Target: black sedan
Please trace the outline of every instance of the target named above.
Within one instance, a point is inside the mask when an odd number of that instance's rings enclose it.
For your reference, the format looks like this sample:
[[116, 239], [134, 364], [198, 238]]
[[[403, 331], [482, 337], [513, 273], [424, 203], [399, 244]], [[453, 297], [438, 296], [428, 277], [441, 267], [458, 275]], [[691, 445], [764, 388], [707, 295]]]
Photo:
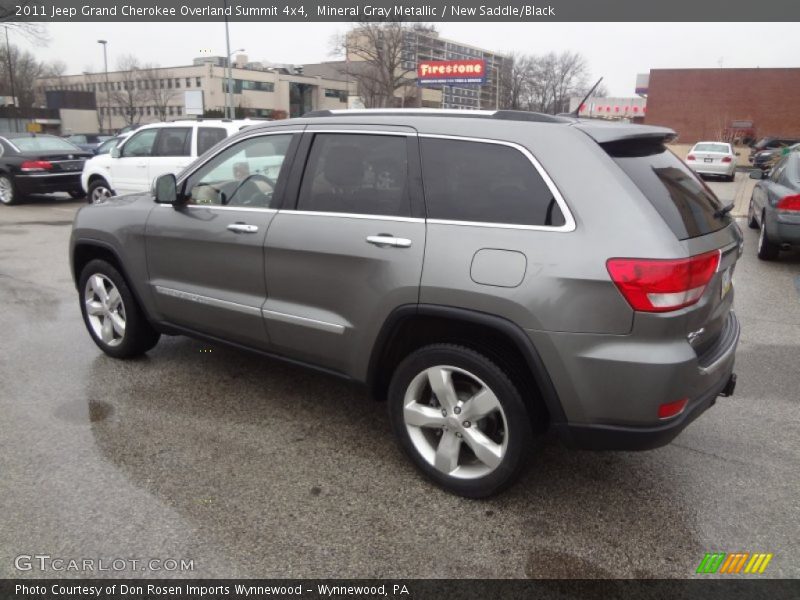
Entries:
[[759, 180], [753, 190], [748, 212], [748, 223], [751, 228], [760, 229], [758, 245], [758, 257], [764, 260], [773, 260], [778, 258], [780, 249], [800, 245], [800, 151], [794, 151], [782, 157], [768, 174], [761, 171], [751, 171], [750, 177]]
[[92, 154], [59, 137], [40, 134], [3, 132], [0, 136], [0, 204], [12, 205], [28, 194], [66, 192], [75, 198], [84, 196], [81, 186], [80, 177], [84, 163]]

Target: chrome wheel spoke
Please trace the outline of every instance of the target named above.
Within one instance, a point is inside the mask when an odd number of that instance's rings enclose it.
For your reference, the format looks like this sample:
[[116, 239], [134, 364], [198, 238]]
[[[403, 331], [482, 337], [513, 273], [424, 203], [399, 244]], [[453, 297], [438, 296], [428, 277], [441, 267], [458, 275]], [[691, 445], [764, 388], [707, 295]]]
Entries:
[[502, 446], [494, 442], [479, 430], [476, 428], [470, 428], [465, 430], [464, 435], [464, 440], [479, 460], [488, 467], [493, 469], [499, 465], [502, 460], [503, 450]]
[[435, 454], [434, 465], [436, 469], [444, 473], [449, 474], [457, 468], [461, 443], [461, 438], [457, 437], [455, 433], [451, 431], [445, 430], [442, 435]]
[[427, 375], [430, 386], [442, 407], [451, 412], [457, 404], [458, 400], [452, 380], [452, 370], [442, 367], [427, 368]]
[[112, 321], [107, 315], [103, 320], [101, 328], [101, 338], [104, 342], [108, 343], [112, 342], [114, 338]]
[[113, 287], [108, 293], [107, 306], [110, 311], [116, 310], [121, 302], [121, 297], [117, 288]]
[[494, 393], [488, 388], [484, 387], [464, 403], [461, 409], [462, 417], [473, 421], [477, 421], [482, 418], [499, 409], [500, 405], [498, 400]]
[[111, 322], [112, 327], [114, 331], [120, 337], [124, 336], [125, 332], [125, 320], [117, 313], [110, 313], [106, 320]]
[[101, 276], [96, 275], [91, 278], [90, 283], [92, 289], [95, 294], [100, 300], [103, 304], [107, 304], [108, 300], [108, 294], [106, 290], [104, 282]]
[[442, 416], [440, 408], [439, 409], [414, 402], [405, 406], [404, 411], [404, 418], [407, 425], [418, 427], [425, 427], [432, 428], [443, 427], [446, 423], [446, 418]]
[[90, 299], [86, 301], [86, 307], [88, 315], [97, 316], [104, 314], [102, 303], [96, 300]]

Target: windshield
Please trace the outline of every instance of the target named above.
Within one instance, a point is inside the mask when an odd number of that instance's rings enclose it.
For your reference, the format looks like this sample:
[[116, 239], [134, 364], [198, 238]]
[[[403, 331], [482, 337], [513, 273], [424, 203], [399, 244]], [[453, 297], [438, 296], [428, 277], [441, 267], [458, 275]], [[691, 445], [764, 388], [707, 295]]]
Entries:
[[76, 152], [81, 152], [81, 149], [63, 139], [53, 136], [33, 136], [29, 137], [20, 137], [9, 140], [22, 152], [53, 151]]
[[710, 152], [723, 153], [727, 154], [730, 153], [730, 148], [728, 144], [714, 143], [699, 143], [694, 147], [694, 151], [699, 152]]

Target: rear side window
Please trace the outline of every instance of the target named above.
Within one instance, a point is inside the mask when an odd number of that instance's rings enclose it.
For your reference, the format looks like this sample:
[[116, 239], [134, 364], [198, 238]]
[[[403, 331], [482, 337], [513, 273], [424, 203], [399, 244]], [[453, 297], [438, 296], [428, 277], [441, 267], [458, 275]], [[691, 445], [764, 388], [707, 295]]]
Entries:
[[565, 218], [552, 192], [529, 159], [515, 148], [499, 144], [451, 139], [421, 138], [421, 148], [425, 197], [428, 217], [432, 219], [537, 226], [561, 226], [565, 224]]
[[198, 129], [197, 148], [198, 157], [203, 154], [213, 146], [227, 137], [227, 131], [223, 128], [201, 127]]
[[708, 234], [726, 227], [732, 221], [728, 215], [718, 216], [718, 211], [721, 207], [719, 200], [703, 181], [659, 141], [631, 140], [604, 144], [603, 147], [652, 204], [679, 240], [683, 240]]
[[186, 156], [190, 156], [191, 128], [167, 127], [162, 129], [159, 134], [154, 147], [153, 156], [171, 157]]
[[405, 136], [350, 134], [330, 134], [322, 133], [315, 136], [309, 155], [301, 186], [297, 209], [307, 211], [333, 212], [392, 216], [409, 216], [407, 140]]

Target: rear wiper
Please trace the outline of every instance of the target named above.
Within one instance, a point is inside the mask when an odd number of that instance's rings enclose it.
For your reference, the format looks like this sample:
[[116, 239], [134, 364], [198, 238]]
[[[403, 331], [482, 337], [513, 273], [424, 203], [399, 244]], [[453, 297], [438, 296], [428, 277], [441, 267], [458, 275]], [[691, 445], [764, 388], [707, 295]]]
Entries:
[[723, 217], [734, 209], [734, 203], [730, 203], [718, 209], [714, 213], [714, 217], [720, 218]]

